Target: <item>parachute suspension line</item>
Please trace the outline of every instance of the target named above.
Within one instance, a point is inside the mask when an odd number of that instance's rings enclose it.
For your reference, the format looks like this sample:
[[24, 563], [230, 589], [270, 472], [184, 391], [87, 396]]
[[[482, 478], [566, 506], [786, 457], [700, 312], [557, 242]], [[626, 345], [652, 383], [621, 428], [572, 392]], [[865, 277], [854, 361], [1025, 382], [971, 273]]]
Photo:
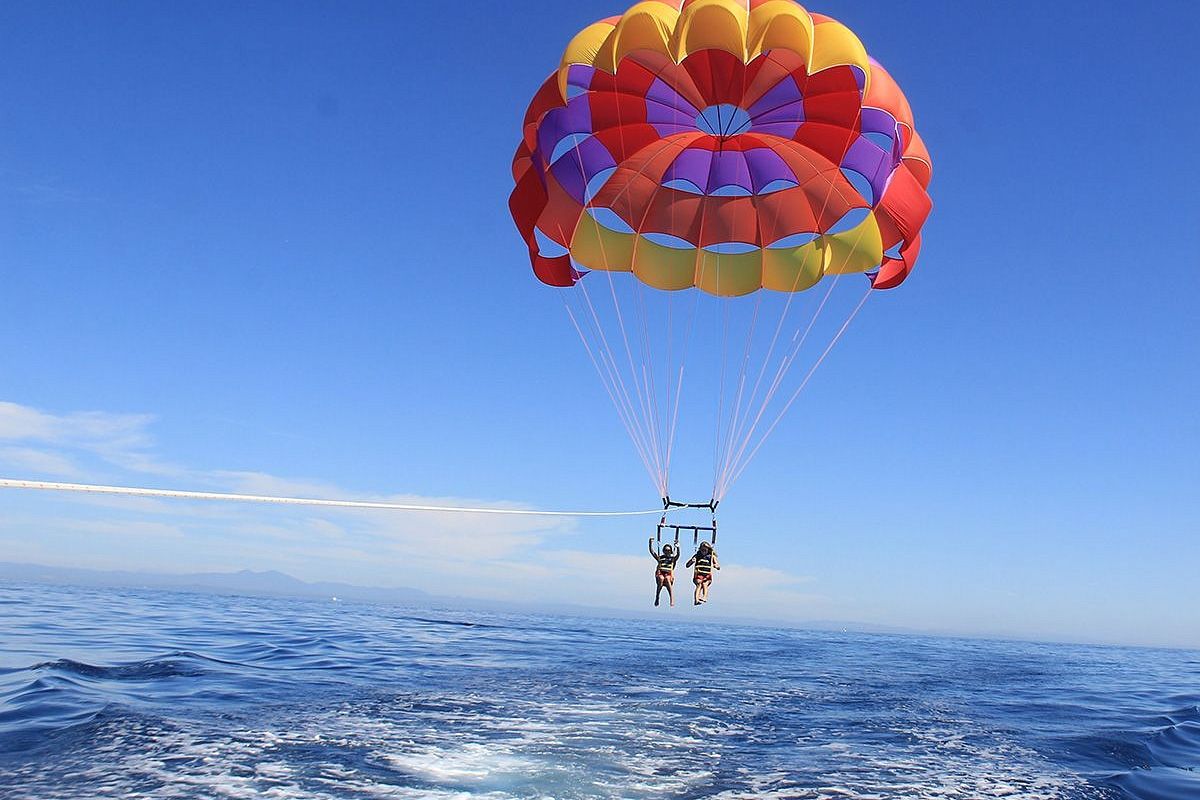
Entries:
[[[737, 462], [748, 445], [762, 417], [772, 402], [822, 313], [843, 274], [839, 268], [821, 302], [803, 332], [782, 361], [755, 419], [747, 431], [733, 462]], [[865, 299], [853, 310], [843, 326], [834, 337], [834, 342], [840, 337], [861, 306]], [[832, 347], [832, 343], [821, 356], [802, 383], [806, 385], [816, 367], [821, 363]], [[855, 248], [864, 234], [861, 230], [854, 243]], [[784, 412], [780, 412], [779, 416], [772, 425], [772, 429], [777, 425]], [[795, 400], [794, 396], [785, 407], [785, 412]], [[734, 464], [730, 463], [729, 468], [734, 470]], [[729, 481], [726, 485], [726, 489], [733, 482]], [[739, 476], [745, 466], [738, 470]], [[872, 288], [868, 286], [868, 295]]]
[[507, 508], [446, 506], [354, 500], [325, 499], [176, 490], [7, 479], [0, 478], [0, 489], [16, 489], [178, 499], [238, 502], [378, 510], [532, 516], [577, 517], [609, 517], [642, 516], [663, 513], [661, 508], [637, 511], [570, 511], [528, 510]]
[[[671, 334], [673, 327], [674, 292], [668, 292], [666, 298], [667, 311], [666, 318], [666, 326], [664, 330], [666, 345], [666, 357], [664, 379], [666, 390], [666, 398], [667, 408], [671, 407], [673, 398], [678, 396], [672, 389], [672, 369], [674, 349], [674, 343]], [[662, 497], [666, 498], [669, 494], [669, 480]], [[671, 215], [674, 216], [674, 210]]]
[[[669, 453], [673, 452], [673, 447], [682, 396], [682, 389], [688, 355], [698, 313], [704, 280], [707, 268], [707, 259], [702, 258], [702, 251], [698, 249], [696, 257], [701, 265], [698, 274], [694, 274], [694, 296], [686, 322], [679, 360], [678, 384], [676, 393], [669, 438], [670, 442]], [[703, 241], [704, 233], [704, 216], [700, 221], [698, 241]], [[721, 254], [716, 253], [716, 259], [719, 274]], [[669, 492], [663, 496], [665, 502], [669, 497]], [[675, 210], [672, 209], [672, 218]], [[670, 329], [667, 336], [670, 338]]]
[[[722, 476], [721, 497], [728, 489], [729, 483], [728, 478], [732, 471], [734, 464], [744, 452], [756, 429], [790, 370], [795, 360], [820, 317], [836, 286], [840, 275], [835, 275], [820, 303], [810, 318], [802, 333], [797, 329], [792, 341], [785, 351], [760, 404], [756, 406], [748, 405], [745, 416], [739, 423], [738, 436], [727, 455]], [[751, 413], [757, 408], [753, 421], [746, 425]]]
[[[653, 410], [653, 420], [661, 427], [664, 415], [660, 413], [657, 386], [652, 367], [654, 363], [653, 352], [653, 340], [650, 332], [644, 297], [645, 293], [644, 287], [640, 281], [634, 280], [632, 288], [636, 296], [637, 303], [635, 307], [640, 324], [642, 351], [642, 362], [641, 366], [644, 383], [648, 386], [650, 406]], [[669, 472], [670, 466], [669, 458], [665, 461], [664, 486], [669, 480]], [[659, 431], [660, 438], [665, 435], [665, 431]]]
[[[824, 298], [810, 319], [802, 334], [799, 329], [793, 334], [792, 340], [781, 357], [774, 374], [760, 402], [747, 408], [745, 417], [740, 421], [737, 440], [727, 454], [721, 479], [721, 497], [727, 492], [731, 483], [730, 478], [736, 464], [743, 454], [775, 396], [790, 370], [793, 363], [806, 342], [809, 334], [816, 323], [832, 291], [834, 282], [832, 282]], [[753, 412], [752, 422], [750, 417]]]
[[679, 414], [680, 402], [684, 377], [684, 366], [681, 362], [679, 366], [674, 407], [672, 414], [669, 432], [667, 457], [668, 467], [668, 479], [669, 477], [670, 462], [673, 452]]
[[[800, 279], [799, 273], [791, 291], [787, 295], [783, 310], [777, 323], [769, 346], [760, 366], [759, 373], [751, 393], [751, 400], [756, 397], [765, 372], [773, 354], [782, 329], [786, 321], [789, 310], [795, 297], [795, 289]], [[723, 450], [718, 446], [718, 451], [725, 454], [720, 457], [715, 456], [718, 462], [715, 473], [713, 496], [717, 499], [721, 499], [720, 485], [732, 448], [736, 430], [740, 427], [736, 412], [730, 416], [726, 446]], [[722, 391], [724, 391], [725, 377], [723, 362], [722, 381]], [[749, 405], [745, 414], [749, 415]]]
[[584, 332], [577, 318], [568, 305], [566, 309], [568, 315], [579, 336], [603, 386], [611, 401], [621, 423], [634, 446], [636, 452], [652, 481], [656, 478], [653, 468], [636, 432], [633, 421], [621, 400], [614, 381], [605, 372], [611, 373], [611, 369], [606, 362], [602, 364], [602, 360], [598, 358], [589, 342], [589, 338]]
[[762, 293], [757, 291], [754, 311], [746, 339], [745, 346], [739, 370], [738, 387], [735, 403], [733, 407], [727, 432], [724, 464], [728, 464], [728, 457], [734, 445], [734, 437], [737, 430], [736, 422], [739, 416], [744, 396], [748, 367], [762, 301]]
[[727, 369], [730, 311], [730, 304], [722, 304], [718, 311], [722, 319], [722, 339], [720, 380], [718, 386], [718, 396], [717, 411], [714, 423], [715, 431], [713, 453], [713, 470], [714, 478], [711, 497], [716, 498], [721, 467], [720, 457], [722, 433], [724, 422], [724, 402]]
[[668, 465], [673, 451], [678, 419], [687, 358], [689, 350], [700, 301], [700, 292], [697, 288], [688, 318], [680, 358], [678, 373], [678, 383], [676, 389], [674, 406], [668, 440]]
[[645, 300], [648, 287], [635, 276], [631, 276], [632, 291], [636, 298], [635, 308], [640, 324], [643, 359], [641, 369], [644, 384], [648, 390], [649, 405], [656, 428], [662, 463], [664, 468], [662, 487], [663, 496], [669, 493], [669, 486], [674, 429], [672, 411], [672, 397], [678, 395], [672, 392], [673, 379], [671, 372], [670, 345], [670, 321], [667, 325], [667, 345], [668, 353], [665, 378], [665, 397], [661, 402], [654, 367], [656, 362], [653, 345], [653, 337]]
[[[674, 311], [674, 292], [668, 292], [667, 297], [667, 314], [665, 334], [668, 353], [666, 364], [667, 402], [665, 410], [668, 422], [666, 433], [668, 474], [674, 451], [686, 369], [687, 357], [698, 305], [698, 297], [692, 304], [690, 312], [685, 312], [684, 333], [676, 353], [674, 330], [676, 325], [676, 315]], [[676, 354], [679, 359], [676, 365]]]
[[646, 462], [653, 483], [658, 487], [662, 486], [661, 472], [652, 454], [650, 443], [622, 375], [622, 371], [613, 354], [612, 348], [586, 286], [586, 282], [582, 279], [577, 285], [587, 305], [594, 323], [596, 333], [604, 348], [600, 355], [607, 358], [605, 362], [610, 378], [618, 388], [618, 396], [622, 399], [634, 433], [633, 440]]
[[[773, 394], [770, 387], [760, 406], [755, 403], [759, 391], [792, 308], [802, 274], [797, 274], [775, 328], [766, 353], [761, 362], [744, 414], [739, 418], [736, 412], [731, 420], [731, 429], [717, 482], [718, 487], [714, 494], [717, 499], [723, 499], [728, 487], [726, 480], [731, 464], [736, 458], [735, 453], [753, 433], [753, 427], [764, 412]], [[771, 386], [775, 386], [783, 377], [786, 372], [784, 366], [788, 361], [786, 352], [781, 358]], [[754, 422], [747, 431], [746, 424], [755, 408], [759, 409]], [[832, 187], [823, 202], [822, 217], [832, 194]], [[826, 301], [834, 289], [831, 285], [824, 296]], [[809, 330], [815, 322], [816, 315], [810, 319]], [[815, 312], [818, 316], [824, 303]], [[836, 276], [832, 283], [836, 284]]]
[[571, 310], [569, 304], [565, 304], [566, 311], [581, 340], [606, 392], [610, 398], [621, 422], [632, 442], [639, 457], [652, 480], [656, 479], [655, 472], [633, 428], [633, 424], [619, 400], [614, 387], [606, 378], [603, 370], [574, 314]]
[[874, 291], [873, 286], [868, 289], [817, 360], [808, 371], [801, 383], [793, 393], [754, 447], [742, 461], [725, 485], [726, 491], [742, 474], [808, 384], [813, 375], [835, 346]]
[[662, 459], [664, 467], [663, 484], [664, 488], [669, 486], [671, 463], [671, 453], [667, 420], [670, 407], [670, 402], [660, 402], [659, 381], [654, 371], [655, 359], [654, 338], [645, 299], [648, 287], [631, 274], [630, 283], [637, 302], [636, 309], [641, 323], [642, 349], [642, 359], [641, 368], [644, 382], [648, 388], [650, 406], [653, 410], [653, 416], [656, 426], [658, 441], [666, 443]]
[[[727, 489], [726, 479], [731, 465], [740, 447], [753, 430], [753, 423], [749, 432], [745, 433], [747, 423], [757, 408], [754, 425], [764, 412], [772, 395], [770, 388], [775, 386], [782, 377], [780, 373], [787, 361], [787, 351], [782, 355], [775, 375], [762, 402], [756, 404], [756, 399], [779, 342], [782, 331], [786, 324], [797, 293], [795, 289], [802, 277], [798, 274], [792, 291], [788, 292], [784, 307], [775, 326], [766, 354], [762, 359], [749, 398], [741, 415], [736, 412], [732, 415], [724, 453], [716, 481], [715, 498], [722, 500]], [[832, 292], [832, 285], [826, 293], [825, 300]], [[814, 316], [809, 323], [810, 330], [815, 320]], [[820, 313], [819, 307], [816, 314]]]
[[[633, 359], [610, 270], [603, 270], [608, 272], [608, 279], [613, 301], [614, 312], [619, 322], [630, 370], [630, 377], [637, 395], [637, 404], [631, 397], [623, 377], [623, 370], [619, 365], [588, 290], [586, 281], [582, 279], [576, 282], [587, 303], [596, 331], [603, 345], [606, 365], [611, 375], [615, 376], [620, 396], [624, 401], [636, 435], [631, 434], [635, 447], [639, 449], [652, 481], [661, 493], [665, 493], [665, 474], [650, 413], [646, 403], [646, 393], [641, 384]], [[572, 148], [582, 173], [583, 167], [578, 141]], [[607, 262], [603, 239], [599, 238], [601, 257]]]
[[[658, 425], [650, 408], [648, 386], [643, 384], [644, 374], [639, 378], [639, 370], [635, 365], [622, 311], [615, 287], [612, 270], [605, 270], [615, 313], [628, 362], [632, 380], [642, 412], [651, 449], [659, 476], [659, 483], [666, 488], [666, 469], [663, 462], [663, 453], [658, 434]], [[607, 261], [602, 238], [600, 244], [602, 257]]]

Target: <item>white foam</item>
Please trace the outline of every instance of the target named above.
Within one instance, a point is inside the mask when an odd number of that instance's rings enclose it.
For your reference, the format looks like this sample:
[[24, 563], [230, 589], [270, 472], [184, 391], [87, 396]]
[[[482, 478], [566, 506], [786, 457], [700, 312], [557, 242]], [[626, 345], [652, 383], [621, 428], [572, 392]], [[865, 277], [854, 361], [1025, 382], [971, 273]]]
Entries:
[[[310, 711], [302, 718], [277, 718], [254, 726], [224, 730], [197, 723], [119, 719], [98, 730], [89, 748], [64, 754], [56, 765], [28, 765], [5, 781], [32, 788], [27, 800], [65, 800], [76, 797], [82, 780], [93, 796], [230, 800], [342, 800], [347, 797], [445, 800], [568, 797], [646, 798], [679, 795], [725, 800], [750, 797], [772, 800], [1060, 800], [1095, 797], [1081, 780], [1054, 768], [1036, 754], [966, 720], [936, 709], [907, 709], [897, 720], [873, 720], [878, 736], [816, 724], [785, 750], [776, 733], [758, 731], [754, 716], [720, 715], [718, 695], [706, 705], [671, 707], [609, 698], [601, 692], [572, 702], [540, 702], [533, 697], [507, 698], [502, 705], [475, 694], [357, 702]], [[768, 743], [771, 763], [753, 764], [737, 749], [756, 737]], [[323, 753], [317, 762], [294, 756], [297, 751]]]
[[534, 760], [513, 756], [507, 747], [472, 743], [467, 743], [460, 746], [447, 748], [423, 747], [385, 756], [383, 760], [396, 771], [436, 784], [458, 784], [502, 780], [507, 776], [528, 775], [540, 768]]

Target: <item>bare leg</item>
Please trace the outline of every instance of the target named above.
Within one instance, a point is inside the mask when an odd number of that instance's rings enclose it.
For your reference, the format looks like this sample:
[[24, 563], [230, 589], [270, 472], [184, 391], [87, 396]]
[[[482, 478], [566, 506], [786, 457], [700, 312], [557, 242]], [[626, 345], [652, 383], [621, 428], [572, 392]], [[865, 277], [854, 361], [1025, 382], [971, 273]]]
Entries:
[[696, 582], [694, 590], [694, 605], [699, 605], [701, 602], [701, 584], [697, 583]]
[[660, 606], [660, 601], [661, 593], [664, 586], [664, 579], [656, 574], [656, 590], [654, 602], [654, 606]]
[[674, 575], [673, 574], [666, 579], [665, 583], [668, 593], [670, 607], [674, 607], [675, 604], [673, 592]]

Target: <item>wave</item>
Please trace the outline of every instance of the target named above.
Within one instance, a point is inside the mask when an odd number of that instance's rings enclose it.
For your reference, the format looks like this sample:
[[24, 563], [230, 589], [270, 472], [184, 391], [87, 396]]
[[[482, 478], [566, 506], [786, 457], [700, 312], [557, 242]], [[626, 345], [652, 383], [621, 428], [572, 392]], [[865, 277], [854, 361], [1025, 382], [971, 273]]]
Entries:
[[433, 618], [414, 616], [405, 616], [400, 619], [436, 625], [442, 625], [468, 628], [491, 629], [498, 629], [504, 626], [475, 621], [439, 619]]
[[172, 657], [155, 658], [129, 663], [110, 666], [102, 666], [66, 659], [62, 659], [36, 664], [29, 668], [32, 671], [66, 673], [99, 680], [128, 681], [142, 681], [181, 677], [196, 677], [204, 674], [205, 670], [192, 662], [178, 657], [184, 655], [200, 660], [211, 660], [191, 654], [179, 654]]
[[1156, 766], [1200, 770], [1200, 707], [1192, 706], [1172, 711], [1161, 718], [1162, 725], [1146, 733], [1146, 747]]

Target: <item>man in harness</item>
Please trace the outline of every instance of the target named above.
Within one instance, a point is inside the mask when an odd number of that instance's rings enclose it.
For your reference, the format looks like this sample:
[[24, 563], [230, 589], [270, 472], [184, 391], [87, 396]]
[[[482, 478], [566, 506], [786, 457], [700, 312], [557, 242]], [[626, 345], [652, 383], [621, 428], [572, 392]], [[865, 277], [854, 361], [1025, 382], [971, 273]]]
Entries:
[[679, 551], [670, 544], [663, 544], [661, 555], [655, 548], [655, 541], [653, 537], [649, 539], [649, 552], [657, 561], [655, 576], [656, 586], [654, 605], [659, 607], [661, 594], [663, 587], [667, 589], [671, 608], [675, 604], [673, 595], [674, 569], [680, 557]]
[[713, 570], [721, 570], [715, 551], [709, 542], [704, 541], [700, 543], [698, 551], [686, 562], [685, 567], [694, 567], [694, 605], [699, 605], [707, 601], [713, 575]]

